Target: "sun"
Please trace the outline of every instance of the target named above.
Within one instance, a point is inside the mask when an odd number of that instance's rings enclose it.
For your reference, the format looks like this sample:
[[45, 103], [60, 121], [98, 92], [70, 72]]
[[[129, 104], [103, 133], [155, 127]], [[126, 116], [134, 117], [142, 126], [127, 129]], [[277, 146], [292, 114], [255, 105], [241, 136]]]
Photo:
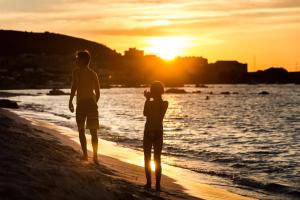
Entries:
[[155, 54], [164, 59], [169, 60], [173, 59], [183, 53], [184, 49], [188, 46], [189, 38], [185, 37], [156, 37], [158, 38], [153, 38], [149, 39], [149, 47], [147, 48], [146, 49], [147, 52]]

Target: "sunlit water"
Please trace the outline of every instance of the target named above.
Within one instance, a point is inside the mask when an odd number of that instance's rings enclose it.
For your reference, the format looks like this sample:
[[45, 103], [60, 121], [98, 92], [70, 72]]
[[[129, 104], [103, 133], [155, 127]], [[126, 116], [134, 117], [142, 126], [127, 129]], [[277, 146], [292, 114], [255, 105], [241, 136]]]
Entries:
[[[230, 187], [242, 188], [276, 196], [280, 199], [285, 198], [295, 199], [300, 198], [300, 87], [296, 85], [209, 85], [209, 88], [201, 88], [185, 87], [185, 91], [191, 91], [201, 90], [201, 93], [176, 94], [165, 94], [163, 98], [169, 101], [169, 107], [164, 122], [164, 162], [173, 165], [214, 176], [222, 177]], [[143, 130], [145, 119], [142, 114], [144, 101], [143, 88], [115, 88], [111, 89], [102, 89], [99, 105], [100, 121], [101, 125], [100, 136], [104, 139], [117, 142], [117, 143], [139, 149], [142, 147]], [[76, 128], [74, 115], [68, 111], [68, 96], [49, 96], [45, 95], [48, 90], [19, 90], [10, 92], [37, 94], [37, 96], [24, 96], [10, 97], [10, 99], [17, 100], [23, 109], [34, 111], [39, 118], [45, 119], [61, 125]], [[268, 91], [270, 95], [257, 95], [262, 91]], [[225, 91], [230, 91], [231, 95], [221, 95]], [[209, 96], [208, 101], [205, 96]]]

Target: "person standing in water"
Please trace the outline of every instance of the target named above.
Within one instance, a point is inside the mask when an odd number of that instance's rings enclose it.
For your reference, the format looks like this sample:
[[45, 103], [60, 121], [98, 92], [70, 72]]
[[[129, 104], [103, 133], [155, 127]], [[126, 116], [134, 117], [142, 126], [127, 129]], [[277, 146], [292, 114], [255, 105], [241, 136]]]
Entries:
[[73, 99], [77, 91], [77, 97], [76, 116], [76, 120], [78, 128], [80, 142], [83, 153], [83, 159], [88, 161], [87, 147], [85, 133], [85, 128], [89, 129], [92, 138], [93, 154], [93, 161], [98, 165], [98, 153], [97, 155], [98, 147], [98, 142], [97, 129], [99, 129], [98, 108], [97, 103], [100, 97], [100, 86], [97, 74], [91, 69], [89, 67], [91, 57], [89, 52], [86, 50], [77, 52], [76, 59], [76, 63], [77, 67], [73, 71], [71, 92], [69, 102], [69, 108], [72, 113], [74, 112]]
[[[156, 191], [160, 191], [161, 171], [162, 173], [161, 160], [161, 156], [163, 141], [163, 119], [165, 115], [166, 111], [168, 107], [168, 101], [163, 101], [162, 96], [164, 92], [164, 87], [162, 83], [158, 81], [156, 81], [151, 84], [150, 91], [145, 90], [144, 95], [146, 99], [144, 106], [144, 110], [143, 113], [146, 119], [143, 142], [144, 157], [145, 167], [145, 173], [147, 181], [145, 188], [150, 190], [151, 186], [151, 151], [153, 146], [154, 152], [155, 173], [156, 181]], [[149, 100], [152, 98], [154, 100]]]

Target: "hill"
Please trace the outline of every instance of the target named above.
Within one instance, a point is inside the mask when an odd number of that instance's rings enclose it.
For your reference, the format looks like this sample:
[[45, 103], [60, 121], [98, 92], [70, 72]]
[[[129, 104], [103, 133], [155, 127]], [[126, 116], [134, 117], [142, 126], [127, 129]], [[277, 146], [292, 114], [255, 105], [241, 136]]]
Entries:
[[105, 58], [109, 57], [118, 56], [119, 54], [104, 45], [91, 41], [83, 39], [60, 34], [52, 33], [48, 32], [40, 33], [26, 32], [7, 30], [0, 30], [0, 55], [8, 55], [6, 56], [24, 54], [24, 53], [31, 54], [46, 54], [63, 55], [74, 54], [78, 50], [88, 49], [92, 55], [99, 57]]
[[70, 87], [70, 74], [75, 66], [74, 59], [76, 51], [88, 49], [92, 56], [91, 67], [100, 74], [108, 74], [104, 71], [114, 68], [111, 66], [118, 66], [119, 61], [122, 59], [122, 55], [102, 44], [87, 40], [70, 36], [47, 32], [41, 33], [27, 32], [8, 30], [0, 30], [0, 80], [1, 82], [0, 89], [21, 88], [38, 88], [61, 87]]

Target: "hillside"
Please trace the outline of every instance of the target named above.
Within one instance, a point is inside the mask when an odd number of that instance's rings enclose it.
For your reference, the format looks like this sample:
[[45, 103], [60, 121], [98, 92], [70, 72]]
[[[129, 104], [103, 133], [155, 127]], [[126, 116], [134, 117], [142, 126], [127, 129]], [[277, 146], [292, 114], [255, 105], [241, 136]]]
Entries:
[[8, 30], [0, 30], [0, 80], [1, 82], [0, 89], [21, 88], [38, 88], [61, 87], [70, 87], [70, 77], [75, 65], [74, 59], [76, 51], [88, 49], [91, 54], [92, 58], [90, 66], [100, 74], [106, 75], [101, 79], [107, 79], [107, 70], [111, 70], [116, 66], [120, 66], [119, 63], [122, 59], [122, 55], [104, 45], [91, 41], [83, 39], [60, 34], [46, 32], [42, 33], [25, 32]]
[[46, 32], [42, 33], [24, 32], [18, 31], [4, 30], [0, 30], [0, 55], [16, 55], [25, 53], [30, 54], [43, 54], [65, 55], [72, 54], [79, 49], [87, 49], [95, 56], [99, 56], [103, 58], [118, 56], [116, 52], [105, 46], [101, 44], [83, 39], [60, 34]]

